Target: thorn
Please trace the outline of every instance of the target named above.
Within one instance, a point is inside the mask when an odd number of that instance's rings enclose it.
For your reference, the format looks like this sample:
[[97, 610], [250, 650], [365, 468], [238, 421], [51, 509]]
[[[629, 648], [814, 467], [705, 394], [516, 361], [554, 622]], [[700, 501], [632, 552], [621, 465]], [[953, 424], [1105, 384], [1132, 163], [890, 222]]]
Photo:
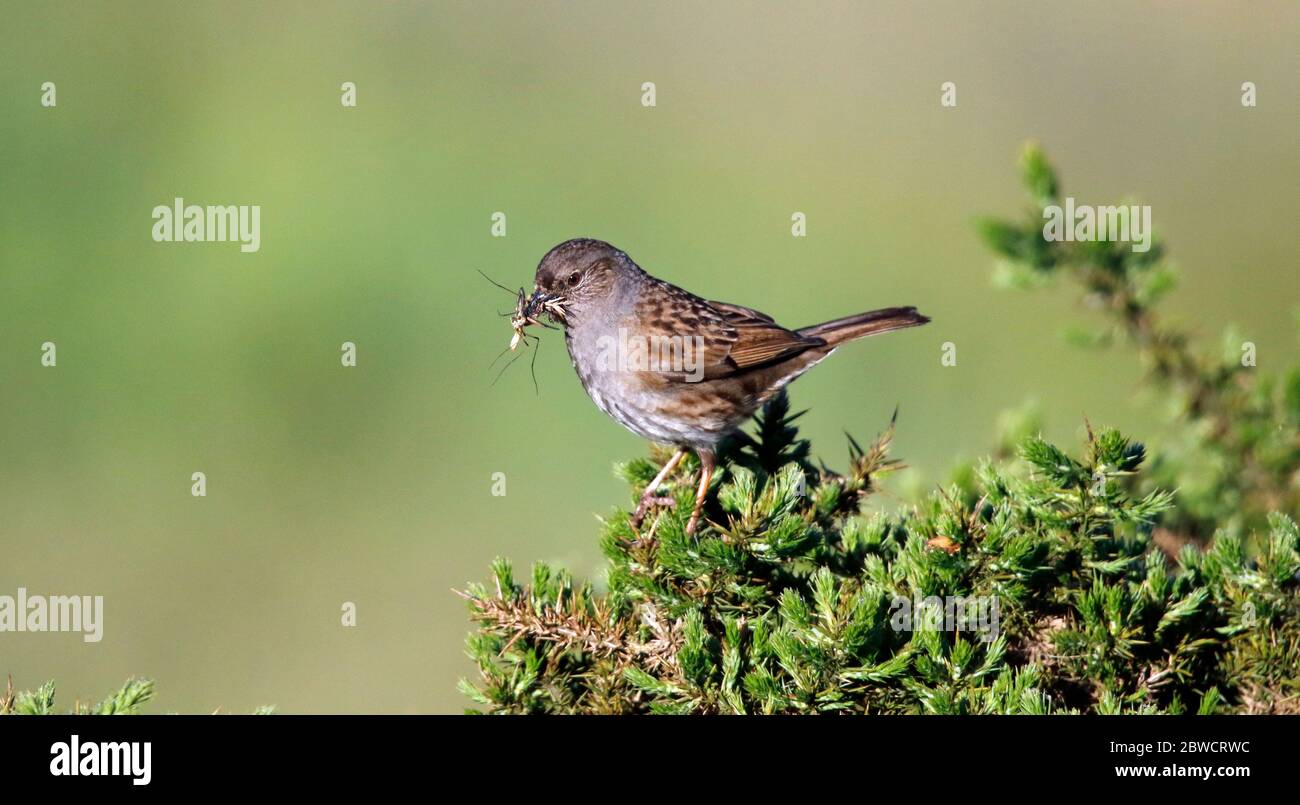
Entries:
[[855, 458], [864, 454], [864, 452], [859, 444], [853, 436], [853, 435], [846, 430], [844, 432], [850, 444], [850, 450], [851, 458]]

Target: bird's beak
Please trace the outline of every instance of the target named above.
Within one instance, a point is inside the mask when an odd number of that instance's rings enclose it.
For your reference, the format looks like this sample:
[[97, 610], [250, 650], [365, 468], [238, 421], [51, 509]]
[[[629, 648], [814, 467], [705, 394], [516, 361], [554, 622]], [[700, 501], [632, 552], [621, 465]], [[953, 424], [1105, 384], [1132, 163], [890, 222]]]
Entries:
[[528, 299], [524, 308], [524, 313], [527, 318], [533, 318], [540, 313], [545, 313], [551, 317], [562, 322], [563, 318], [562, 308], [565, 302], [564, 298], [559, 295], [544, 293], [536, 289]]
[[524, 309], [526, 315], [531, 316], [547, 299], [548, 295], [543, 293], [539, 290], [535, 290], [527, 300]]

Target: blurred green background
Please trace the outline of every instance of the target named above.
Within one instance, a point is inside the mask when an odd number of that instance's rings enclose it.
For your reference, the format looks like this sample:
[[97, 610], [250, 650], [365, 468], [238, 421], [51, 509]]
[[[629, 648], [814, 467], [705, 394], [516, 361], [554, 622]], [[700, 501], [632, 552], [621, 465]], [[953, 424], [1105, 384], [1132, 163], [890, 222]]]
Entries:
[[[1145, 436], [1158, 417], [1131, 391], [1139, 370], [1128, 353], [1076, 351], [1058, 338], [1063, 324], [1087, 317], [1066, 290], [1028, 295], [991, 288], [991, 259], [974, 237], [973, 217], [1023, 208], [1014, 159], [1023, 140], [1038, 138], [1081, 203], [1109, 203], [1131, 194], [1149, 205], [1184, 279], [1168, 308], [1212, 341], [1232, 322], [1259, 345], [1260, 368], [1294, 358], [1300, 101], [1300, 7], [1292, 3], [816, 3], [618, 4], [484, 3], [4, 2], [0, 15], [0, 592], [105, 595], [104, 641], [87, 645], [75, 634], [0, 634], [0, 668], [22, 689], [56, 677], [64, 702], [101, 696], [131, 674], [159, 680], [156, 711], [243, 711], [272, 702], [285, 711], [459, 712], [466, 610], [451, 590], [485, 578], [492, 556], [560, 561], [582, 577], [600, 573], [594, 515], [628, 499], [610, 466], [646, 449], [586, 400], [555, 333], [544, 335], [536, 396], [523, 360], [492, 387], [488, 364], [510, 337], [497, 313], [512, 301], [474, 272], [523, 286], [547, 248], [574, 235], [606, 238], [650, 271], [703, 295], [756, 307], [793, 326], [883, 305], [915, 304], [935, 319], [930, 327], [848, 347], [791, 388], [816, 451], [833, 466], [845, 463], [843, 428], [870, 437], [901, 406], [896, 450], [921, 488], [940, 482], [953, 460], [986, 451], [998, 412], [1036, 396], [1052, 436], [1075, 442], [1083, 416]], [[180, 196], [196, 204], [261, 204], [262, 250], [243, 255], [234, 244], [156, 244], [150, 239], [152, 208]], [[939, 107], [941, 82], [957, 82], [958, 108]], [[359, 367], [340, 367], [341, 342], [358, 343]], [[59, 367], [40, 367], [41, 342], [57, 342]], [[1257, 82], [1259, 108], [1242, 109], [1239, 86]], [[792, 211], [808, 214], [808, 238], [790, 237]], [[508, 214], [508, 237], [490, 237], [490, 214]], [[641, 82], [657, 82], [658, 107], [641, 107]], [[341, 82], [357, 83], [358, 107], [340, 106]], [[208, 474], [208, 497], [190, 497], [193, 471]], [[57, 83], [57, 108], [38, 104], [43, 81]], [[957, 344], [958, 366], [940, 367], [942, 342]], [[340, 626], [342, 602], [357, 603], [358, 626]], [[507, 473], [508, 495], [491, 496], [491, 474]]]

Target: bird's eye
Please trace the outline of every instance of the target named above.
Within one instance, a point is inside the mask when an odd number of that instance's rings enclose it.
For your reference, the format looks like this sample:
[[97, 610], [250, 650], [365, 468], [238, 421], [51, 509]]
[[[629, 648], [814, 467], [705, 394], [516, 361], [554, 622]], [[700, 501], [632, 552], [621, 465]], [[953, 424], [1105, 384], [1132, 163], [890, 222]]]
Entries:
[[580, 273], [575, 271], [568, 276], [567, 281], [570, 286], [574, 286], [578, 284], [580, 277]]

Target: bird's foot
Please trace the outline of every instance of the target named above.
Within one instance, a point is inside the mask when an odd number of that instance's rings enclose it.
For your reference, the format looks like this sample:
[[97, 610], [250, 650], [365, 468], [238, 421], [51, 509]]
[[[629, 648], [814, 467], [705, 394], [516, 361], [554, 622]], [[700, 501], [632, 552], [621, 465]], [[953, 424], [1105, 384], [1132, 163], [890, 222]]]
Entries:
[[692, 513], [692, 515], [687, 525], [686, 530], [686, 535], [694, 535], [697, 529], [699, 518], [699, 512], [697, 511]]
[[639, 504], [632, 517], [632, 523], [633, 527], [639, 527], [651, 508], [658, 506], [663, 507], [672, 507], [676, 502], [674, 498], [667, 496], [660, 496], [653, 494], [653, 490], [648, 490], [643, 495]]
[[643, 494], [639, 505], [634, 513], [631, 521], [633, 528], [638, 528], [647, 513], [654, 506], [671, 506], [675, 504], [675, 500], [671, 497], [659, 496], [655, 494], [673, 470], [685, 455], [685, 448], [679, 448], [662, 467], [657, 475], [648, 485]]

